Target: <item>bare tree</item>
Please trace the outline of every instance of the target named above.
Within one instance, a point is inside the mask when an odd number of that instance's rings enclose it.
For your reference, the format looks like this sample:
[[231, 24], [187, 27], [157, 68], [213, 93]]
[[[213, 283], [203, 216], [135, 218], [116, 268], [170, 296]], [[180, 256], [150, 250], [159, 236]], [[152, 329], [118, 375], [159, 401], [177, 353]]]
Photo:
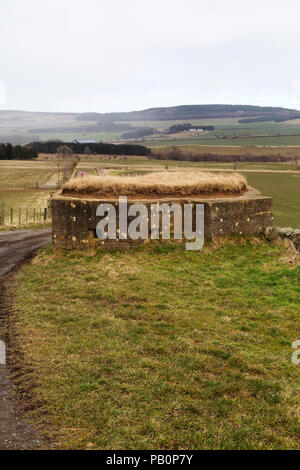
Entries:
[[299, 169], [300, 160], [296, 158], [292, 160], [292, 165], [293, 165], [295, 170], [298, 171]]
[[78, 157], [75, 156], [73, 157], [72, 149], [66, 145], [61, 145], [63, 146], [58, 147], [57, 152], [55, 156], [54, 162], [57, 169], [57, 182], [59, 187], [62, 183], [66, 182], [71, 172], [76, 165], [78, 161]]

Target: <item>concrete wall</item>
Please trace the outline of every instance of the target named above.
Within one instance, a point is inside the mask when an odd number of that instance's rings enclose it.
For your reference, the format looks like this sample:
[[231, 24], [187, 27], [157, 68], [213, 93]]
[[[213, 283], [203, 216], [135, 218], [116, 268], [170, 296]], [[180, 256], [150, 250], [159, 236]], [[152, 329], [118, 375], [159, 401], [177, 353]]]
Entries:
[[[128, 207], [133, 203], [137, 202], [146, 204], [148, 208], [154, 203], [175, 202], [180, 204], [189, 203], [203, 203], [205, 207], [205, 240], [210, 240], [214, 237], [236, 234], [257, 234], [262, 232], [268, 227], [273, 226], [272, 199], [267, 197], [263, 197], [257, 192], [252, 190], [242, 196], [231, 198], [207, 199], [171, 199], [128, 201]], [[129, 239], [124, 241], [112, 240], [100, 241], [96, 236], [96, 226], [100, 219], [96, 214], [97, 207], [102, 203], [113, 203], [118, 214], [118, 200], [106, 200], [84, 199], [58, 196], [52, 199], [52, 211], [53, 245], [58, 248], [71, 249], [85, 249], [91, 246], [98, 246], [102, 248], [109, 248], [115, 246], [132, 246], [145, 241], [133, 241]]]

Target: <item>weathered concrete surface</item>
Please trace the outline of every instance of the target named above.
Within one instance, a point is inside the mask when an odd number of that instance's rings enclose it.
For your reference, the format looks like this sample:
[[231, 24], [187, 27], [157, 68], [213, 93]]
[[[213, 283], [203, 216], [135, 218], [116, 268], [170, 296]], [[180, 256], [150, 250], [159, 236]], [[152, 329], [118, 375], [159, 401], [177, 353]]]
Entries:
[[[0, 340], [6, 342], [5, 327], [9, 313], [10, 307], [10, 299], [5, 290], [11, 279], [10, 273], [23, 261], [33, 255], [36, 250], [47, 243], [51, 242], [51, 230], [23, 230], [25, 231], [4, 232], [0, 232]], [[39, 442], [32, 427], [23, 419], [21, 410], [13, 386], [9, 365], [4, 364], [0, 364], [0, 450], [15, 449], [26, 449], [39, 447]], [[7, 354], [9, 351], [6, 344]]]
[[[214, 237], [224, 236], [234, 234], [257, 234], [264, 231], [266, 227], [273, 225], [272, 198], [262, 197], [256, 190], [251, 190], [242, 196], [226, 198], [209, 199], [193, 198], [170, 198], [147, 200], [128, 200], [128, 207], [134, 203], [144, 203], [149, 209], [152, 203], [178, 203], [182, 205], [186, 203], [203, 203], [205, 207], [205, 239], [210, 240]], [[118, 226], [118, 200], [88, 199], [57, 196], [52, 200], [52, 215], [53, 245], [58, 248], [71, 249], [85, 249], [92, 245], [107, 248], [114, 246], [121, 246], [136, 245], [137, 241], [120, 241], [108, 240], [104, 242], [97, 239], [95, 234], [97, 224], [101, 218], [96, 216], [96, 209], [102, 203], [110, 203], [115, 206], [117, 214], [117, 228]], [[129, 222], [133, 219], [128, 217]]]

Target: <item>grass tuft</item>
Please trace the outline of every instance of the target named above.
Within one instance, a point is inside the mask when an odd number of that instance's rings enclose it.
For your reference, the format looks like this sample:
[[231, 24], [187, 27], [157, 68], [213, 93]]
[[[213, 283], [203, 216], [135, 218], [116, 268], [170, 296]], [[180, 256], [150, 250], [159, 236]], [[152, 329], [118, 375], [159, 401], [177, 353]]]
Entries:
[[90, 194], [101, 196], [113, 195], [118, 196], [122, 194], [130, 196], [172, 196], [176, 195], [176, 197], [217, 193], [241, 194], [245, 190], [247, 186], [245, 178], [241, 175], [237, 173], [229, 174], [220, 174], [196, 171], [181, 171], [171, 172], [166, 171], [158, 173], [151, 173], [133, 176], [125, 176], [109, 175], [97, 176], [91, 175], [81, 178], [72, 179], [63, 186], [62, 194], [76, 193], [81, 194]]

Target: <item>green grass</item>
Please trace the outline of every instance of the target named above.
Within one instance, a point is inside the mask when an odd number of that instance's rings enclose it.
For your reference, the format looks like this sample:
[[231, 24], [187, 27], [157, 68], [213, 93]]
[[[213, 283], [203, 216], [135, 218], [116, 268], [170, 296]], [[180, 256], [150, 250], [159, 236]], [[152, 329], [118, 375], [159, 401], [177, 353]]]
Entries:
[[154, 158], [136, 157], [130, 156], [127, 161], [122, 158], [110, 159], [104, 157], [100, 159], [95, 156], [93, 160], [86, 161], [85, 159], [81, 160], [77, 167], [78, 170], [95, 170], [95, 168], [107, 167], [111, 168], [118, 167], [126, 168], [145, 167], [155, 167], [163, 169], [166, 167], [173, 168], [183, 167], [190, 168], [201, 168], [206, 169], [215, 168], [233, 170], [233, 169], [244, 170], [267, 170], [286, 171], [290, 170], [295, 171], [295, 165], [287, 163], [281, 163], [273, 162], [267, 163], [257, 162], [259, 163], [251, 162], [196, 162], [167, 160], [161, 160]]
[[254, 240], [238, 239], [221, 247], [208, 245], [200, 252], [186, 252], [182, 245], [154, 243], [125, 252], [108, 251], [89, 257], [79, 253], [52, 253], [51, 248], [44, 249], [30, 266], [25, 266], [17, 276], [15, 329], [17, 346], [22, 356], [23, 380], [27, 381], [29, 418], [40, 424], [42, 430], [56, 448], [139, 449], [298, 449], [300, 442], [299, 409], [299, 367], [291, 363], [291, 343], [299, 338], [300, 268], [280, 260], [285, 254], [284, 247]]
[[145, 126], [154, 128], [159, 129], [167, 129], [171, 126], [175, 124], [185, 123], [188, 122], [195, 126], [199, 125], [212, 125], [216, 127], [220, 127], [237, 126], [238, 124], [238, 118], [221, 118], [217, 119], [199, 119], [177, 120], [150, 121], [119, 121], [118, 123], [130, 124], [133, 126]]
[[201, 145], [210, 146], [208, 145], [217, 146], [217, 145], [224, 146], [239, 146], [243, 147], [248, 146], [300, 146], [300, 135], [292, 136], [268, 136], [256, 137], [258, 136], [232, 139], [229, 138], [225, 139], [217, 139], [213, 137], [209, 139], [204, 137], [194, 138], [181, 138], [169, 140], [151, 140], [143, 141], [143, 145], [151, 147], [162, 146]]
[[283, 174], [283, 173], [249, 173], [246, 173], [248, 183], [262, 192], [263, 195], [270, 196], [274, 199], [274, 208], [275, 224], [283, 227], [290, 226], [294, 228], [300, 228], [300, 173]]
[[[148, 157], [142, 156], [129, 156], [126, 158], [123, 156], [111, 156], [104, 155], [100, 156], [96, 155], [91, 157], [83, 156], [77, 166], [77, 169], [83, 169], [99, 167], [104, 166], [104, 167], [109, 166], [121, 166], [125, 167], [128, 166], [143, 165], [147, 165], [158, 164], [156, 159], [153, 163]], [[162, 164], [162, 162], [159, 163]]]
[[[244, 171], [247, 170], [256, 171], [254, 170], [260, 171], [264, 170], [271, 171], [277, 171], [282, 172], [291, 171], [295, 171], [295, 165], [287, 163], [267, 162], [216, 162], [198, 162], [194, 164], [196, 167], [200, 167], [204, 169], [206, 168], [210, 168], [234, 170]], [[299, 170], [296, 170], [300, 172], [300, 164], [299, 166]]]
[[187, 122], [191, 123], [193, 126], [210, 125], [215, 127], [215, 131], [209, 131], [209, 135], [223, 135], [227, 136], [246, 135], [276, 135], [277, 133], [284, 134], [300, 134], [300, 120], [294, 120], [278, 123], [272, 121], [256, 123], [247, 123], [242, 124], [238, 122], [239, 118], [223, 118], [219, 119], [200, 119], [159, 121], [145, 121], [127, 122], [134, 126], [147, 126], [158, 129], [167, 129], [172, 125]]

